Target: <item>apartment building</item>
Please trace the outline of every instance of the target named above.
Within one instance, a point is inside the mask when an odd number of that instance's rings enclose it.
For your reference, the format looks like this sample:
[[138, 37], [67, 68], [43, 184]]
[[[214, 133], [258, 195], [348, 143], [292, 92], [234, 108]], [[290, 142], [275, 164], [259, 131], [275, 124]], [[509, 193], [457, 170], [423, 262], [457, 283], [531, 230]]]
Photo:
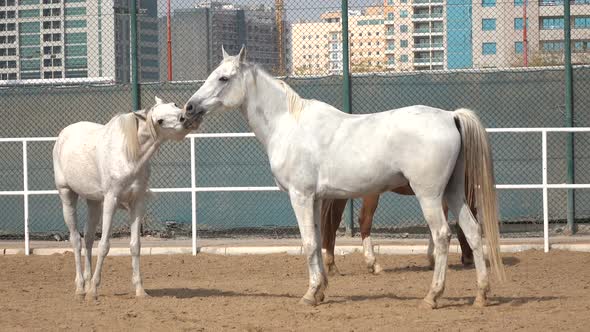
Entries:
[[[82, 78], [91, 77], [111, 78], [119, 82], [128, 82], [130, 78], [129, 39], [129, 0], [0, 0], [0, 80], [10, 80]], [[139, 0], [138, 5], [141, 14], [138, 19], [139, 69], [140, 80], [158, 80], [157, 0]]]
[[[292, 73], [296, 75], [321, 75], [342, 73], [342, 38], [341, 15], [339, 11], [322, 13], [319, 22], [302, 22], [292, 24], [291, 41]], [[349, 40], [350, 64], [352, 72], [376, 72], [386, 70], [385, 39], [385, 31], [382, 7], [370, 7], [362, 11], [349, 11]]]
[[[473, 1], [473, 37], [472, 50], [474, 62], [473, 66], [478, 68], [485, 67], [541, 66], [563, 63], [564, 37], [563, 0], [539, 0], [535, 1], [515, 0], [504, 2], [497, 0], [485, 0], [477, 2]], [[590, 63], [590, 0], [578, 0], [571, 3], [571, 19], [572, 59], [573, 63]], [[526, 33], [525, 30], [525, 11], [526, 13]]]

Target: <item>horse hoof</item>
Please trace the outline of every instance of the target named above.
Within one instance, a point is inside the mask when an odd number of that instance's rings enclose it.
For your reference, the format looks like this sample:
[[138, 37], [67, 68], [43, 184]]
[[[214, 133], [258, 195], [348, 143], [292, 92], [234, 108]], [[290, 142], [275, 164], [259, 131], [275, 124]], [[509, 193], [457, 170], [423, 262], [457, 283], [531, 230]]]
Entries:
[[325, 294], [322, 292], [318, 292], [320, 293], [316, 294], [315, 299], [316, 299], [316, 303], [320, 303], [324, 301], [325, 297]]
[[375, 275], [376, 275], [380, 274], [383, 270], [383, 268], [377, 263], [375, 263], [372, 269], [374, 271], [370, 272]]
[[469, 267], [473, 266], [474, 262], [473, 257], [466, 257], [462, 256], [461, 259], [462, 265], [465, 267]]
[[328, 267], [327, 272], [328, 275], [331, 276], [342, 276], [343, 274], [339, 271], [337, 267], [333, 266], [335, 267]]
[[485, 307], [489, 304], [488, 303], [487, 299], [477, 296], [473, 304], [474, 307], [481, 308]]
[[420, 304], [420, 307], [423, 309], [427, 309], [432, 310], [437, 308], [437, 303], [433, 301], [428, 299], [424, 299]]
[[88, 302], [94, 302], [98, 301], [98, 295], [95, 293], [91, 292], [87, 292], [85, 296], [85, 300]]
[[144, 291], [146, 290], [140, 290], [142, 291], [137, 291], [136, 293], [136, 297], [139, 298], [148, 298], [151, 296]]
[[309, 299], [305, 297], [303, 297], [299, 302], [299, 304], [309, 306], [315, 306], [317, 305], [317, 301], [315, 299], [313, 300]]

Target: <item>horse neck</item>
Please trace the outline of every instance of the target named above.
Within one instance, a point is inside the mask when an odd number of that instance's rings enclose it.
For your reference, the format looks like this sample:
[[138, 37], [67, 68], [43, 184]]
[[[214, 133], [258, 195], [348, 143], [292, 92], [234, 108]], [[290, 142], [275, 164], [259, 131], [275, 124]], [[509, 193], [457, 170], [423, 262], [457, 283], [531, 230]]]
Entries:
[[139, 153], [138, 158], [136, 162], [136, 169], [139, 169], [145, 166], [149, 161], [153, 155], [158, 149], [161, 144], [161, 139], [158, 137], [152, 137], [150, 130], [148, 127], [147, 121], [152, 121], [151, 117], [147, 117], [146, 121], [138, 121], [138, 133]]
[[242, 107], [241, 111], [247, 119], [250, 127], [262, 144], [266, 146], [271, 137], [277, 132], [279, 125], [286, 123], [283, 121], [289, 112], [287, 106], [287, 98], [285, 90], [279, 83], [269, 76], [253, 69], [250, 75], [247, 75], [245, 85], [247, 88], [245, 107]]

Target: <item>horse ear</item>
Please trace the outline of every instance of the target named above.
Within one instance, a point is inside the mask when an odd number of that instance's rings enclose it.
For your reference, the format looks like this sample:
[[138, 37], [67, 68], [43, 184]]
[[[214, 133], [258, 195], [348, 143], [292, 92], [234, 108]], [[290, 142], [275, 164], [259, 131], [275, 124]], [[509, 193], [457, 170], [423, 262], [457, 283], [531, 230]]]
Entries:
[[244, 62], [246, 54], [246, 50], [245, 45], [242, 44], [241, 50], [240, 51], [238, 55], [239, 60], [240, 62]]
[[229, 55], [225, 50], [223, 44], [222, 47], [222, 52], [223, 58], [224, 60], [228, 58], [229, 56]]
[[163, 104], [163, 100], [160, 98], [156, 96], [155, 95], [155, 99], [156, 105]]
[[146, 111], [144, 110], [139, 110], [135, 112], [132, 112], [135, 117], [140, 120], [145, 121], [146, 121]]

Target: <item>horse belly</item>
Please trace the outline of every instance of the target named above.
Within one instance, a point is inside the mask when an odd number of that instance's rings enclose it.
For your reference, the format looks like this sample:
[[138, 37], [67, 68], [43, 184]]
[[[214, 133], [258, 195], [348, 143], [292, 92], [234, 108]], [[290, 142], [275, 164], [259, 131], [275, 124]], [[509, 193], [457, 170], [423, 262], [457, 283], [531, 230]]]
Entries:
[[370, 168], [358, 169], [354, 171], [334, 172], [328, 176], [320, 176], [318, 184], [319, 186], [318, 191], [322, 197], [329, 198], [354, 198], [364, 196], [368, 194], [381, 193], [402, 186], [407, 185], [408, 181], [401, 172], [392, 170], [388, 171], [376, 171]]

